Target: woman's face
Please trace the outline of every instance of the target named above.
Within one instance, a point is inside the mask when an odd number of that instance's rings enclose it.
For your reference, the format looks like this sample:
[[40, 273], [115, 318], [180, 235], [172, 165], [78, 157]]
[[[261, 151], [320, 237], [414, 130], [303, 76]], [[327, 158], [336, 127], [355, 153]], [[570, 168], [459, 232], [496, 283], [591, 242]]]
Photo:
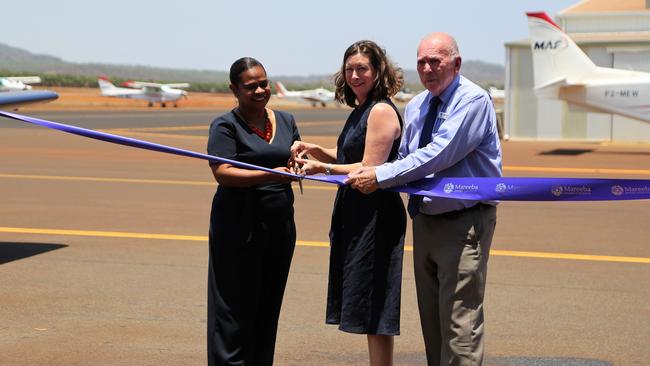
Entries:
[[346, 82], [355, 94], [358, 100], [365, 101], [368, 95], [373, 90], [376, 75], [376, 71], [371, 64], [369, 58], [362, 54], [358, 53], [348, 57], [345, 62], [345, 76]]
[[261, 66], [254, 66], [240, 74], [240, 81], [235, 85], [230, 85], [231, 89], [238, 101], [240, 108], [264, 108], [269, 100], [271, 95], [270, 81], [269, 83], [266, 73]]

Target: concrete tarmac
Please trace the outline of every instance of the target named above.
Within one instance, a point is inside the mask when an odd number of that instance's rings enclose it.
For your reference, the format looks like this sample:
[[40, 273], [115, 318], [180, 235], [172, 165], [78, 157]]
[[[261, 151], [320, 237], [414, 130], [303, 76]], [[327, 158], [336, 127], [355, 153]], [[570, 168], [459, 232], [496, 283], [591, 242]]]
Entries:
[[[210, 204], [216, 187], [206, 162], [109, 144], [0, 118], [0, 365], [205, 365], [207, 256], [207, 235]], [[504, 202], [499, 205], [497, 229], [490, 259], [486, 301], [486, 365], [646, 365], [650, 359], [650, 255], [648, 223], [650, 204], [647, 200], [611, 202]], [[280, 321], [276, 351], [276, 365], [367, 365], [366, 337], [345, 333], [324, 324], [328, 261], [328, 228], [335, 191], [333, 186], [307, 182], [302, 197], [295, 185], [298, 240]], [[606, 177], [650, 179], [650, 146], [549, 142], [503, 142], [505, 176]], [[38, 117], [204, 152], [209, 122], [222, 111], [169, 111], [141, 112], [38, 112]], [[395, 341], [395, 365], [425, 365], [415, 296], [410, 225], [407, 232], [402, 298], [401, 334]], [[294, 111], [303, 139], [333, 146], [349, 109], [303, 109]]]

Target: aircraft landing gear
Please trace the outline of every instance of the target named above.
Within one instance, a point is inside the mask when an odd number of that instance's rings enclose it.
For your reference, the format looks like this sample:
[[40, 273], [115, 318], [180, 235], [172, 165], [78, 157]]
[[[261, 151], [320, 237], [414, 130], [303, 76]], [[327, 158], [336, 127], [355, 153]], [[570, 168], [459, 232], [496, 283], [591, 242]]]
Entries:
[[166, 107], [166, 103], [165, 102], [161, 102], [161, 107], [164, 108]]
[[153, 102], [148, 102], [148, 107], [151, 107], [149, 108], [153, 107]]

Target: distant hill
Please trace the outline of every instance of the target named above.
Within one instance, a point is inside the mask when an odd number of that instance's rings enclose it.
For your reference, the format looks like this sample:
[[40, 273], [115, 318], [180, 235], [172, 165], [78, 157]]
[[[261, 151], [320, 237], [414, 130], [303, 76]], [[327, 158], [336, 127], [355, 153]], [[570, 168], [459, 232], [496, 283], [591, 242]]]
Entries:
[[175, 69], [134, 65], [123, 65], [96, 63], [78, 63], [65, 61], [57, 57], [46, 55], [34, 54], [27, 51], [0, 43], [0, 69], [13, 72], [52, 73], [68, 75], [78, 75], [95, 77], [102, 75], [127, 79], [194, 82], [215, 83], [227, 82], [228, 73], [224, 71], [198, 70]]
[[[485, 88], [489, 86], [496, 86], [502, 89], [505, 79], [505, 68], [501, 65], [475, 60], [463, 61], [461, 68], [461, 74], [481, 86]], [[405, 78], [405, 83], [408, 85], [416, 85], [414, 89], [421, 89], [419, 77], [416, 70], [404, 70]]]
[[[225, 71], [179, 69], [143, 66], [139, 65], [126, 65], [95, 63], [81, 63], [69, 62], [50, 55], [34, 54], [25, 50], [0, 43], [0, 70], [5, 72], [67, 75], [93, 77], [104, 75], [117, 78], [158, 81], [201, 83], [227, 83], [229, 74]], [[470, 60], [463, 62], [461, 73], [481, 86], [495, 85], [501, 87], [504, 83], [504, 69], [502, 65]], [[284, 81], [289, 86], [331, 86], [331, 75], [327, 74], [300, 76], [292, 75], [271, 75], [272, 78]], [[421, 89], [419, 78], [415, 70], [404, 70], [406, 85], [414, 89]]]
[[[503, 87], [505, 78], [505, 68], [501, 65], [475, 60], [463, 61], [461, 69], [462, 74], [479, 85], [485, 87], [492, 86]], [[287, 84], [299, 85], [322, 86], [332, 85], [332, 75], [315, 75], [303, 76], [279, 75], [272, 78], [284, 81]], [[414, 90], [423, 90], [416, 70], [407, 69], [403, 70], [406, 86]]]

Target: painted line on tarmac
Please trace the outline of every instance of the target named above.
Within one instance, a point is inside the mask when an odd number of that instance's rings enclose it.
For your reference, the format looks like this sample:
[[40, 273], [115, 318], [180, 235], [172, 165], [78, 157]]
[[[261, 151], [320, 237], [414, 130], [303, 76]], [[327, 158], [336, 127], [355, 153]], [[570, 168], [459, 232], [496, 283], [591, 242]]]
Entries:
[[[120, 238], [143, 239], [173, 240], [184, 241], [198, 241], [207, 242], [209, 237], [205, 236], [141, 233], [104, 231], [69, 230], [55, 229], [28, 228], [8, 227], [0, 227], [0, 233], [35, 234], [50, 235], [73, 236], [103, 237]], [[650, 264], [650, 258], [644, 257], [630, 257], [580, 254], [545, 252], [498, 250], [492, 249], [489, 254], [496, 256], [571, 260], [625, 263], [637, 263]], [[329, 247], [329, 242], [309, 241], [305, 241], [297, 240], [297, 246], [320, 247]], [[413, 246], [405, 246], [405, 251], [413, 251]]]
[[[148, 179], [117, 178], [101, 177], [62, 176], [48, 175], [34, 175], [12, 174], [0, 174], [0, 178], [26, 179], [41, 180], [52, 180], [75, 181], [103, 182], [110, 183], [129, 183], [152, 184], [180, 185], [203, 186], [217, 187], [217, 183], [212, 181], [192, 181], [170, 180]], [[321, 183], [323, 184], [321, 185], [304, 184], [304, 189], [322, 190], [337, 190], [337, 187], [330, 184]], [[291, 186], [295, 190], [300, 189], [295, 184]]]
[[489, 254], [499, 256], [520, 257], [535, 258], [558, 259], [574, 260], [593, 261], [612, 262], [635, 263], [646, 263], [650, 264], [650, 258], [642, 257], [630, 257], [614, 256], [598, 255], [576, 254], [564, 253], [542, 252], [517, 251], [499, 250], [491, 250]]
[[71, 236], [107, 237], [118, 238], [156, 239], [167, 240], [194, 241], [207, 241], [207, 236], [196, 236], [186, 235], [164, 234], [140, 233], [124, 232], [102, 231], [72, 230], [52, 229], [29, 228], [0, 227], [0, 232], [5, 233], [34, 234], [52, 235]]

